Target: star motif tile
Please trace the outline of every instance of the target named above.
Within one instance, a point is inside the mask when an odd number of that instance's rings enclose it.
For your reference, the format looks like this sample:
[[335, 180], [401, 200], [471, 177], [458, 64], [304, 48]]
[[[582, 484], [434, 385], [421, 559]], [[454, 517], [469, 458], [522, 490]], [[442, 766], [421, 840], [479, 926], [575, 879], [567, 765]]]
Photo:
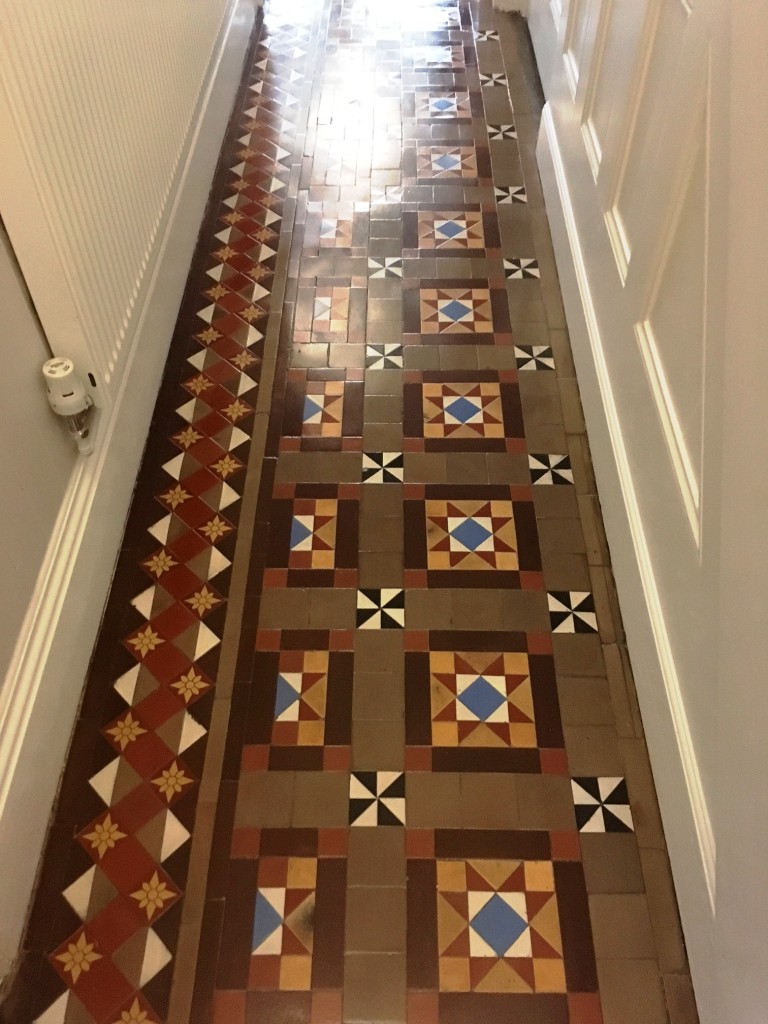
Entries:
[[370, 344], [366, 346], [366, 368], [375, 369], [397, 369], [403, 367], [403, 346], [399, 344]]
[[480, 212], [462, 211], [434, 213], [430, 212], [418, 212], [418, 249], [481, 249], [485, 247], [485, 240], [482, 216]]
[[425, 438], [451, 438], [456, 439], [503, 438], [505, 433], [500, 384], [493, 382], [474, 383], [426, 383], [422, 386], [423, 428]]
[[418, 119], [466, 119], [471, 118], [470, 98], [468, 92], [442, 93], [415, 92], [415, 114]]
[[514, 352], [518, 370], [531, 371], [555, 370], [554, 356], [550, 346], [515, 346]]
[[432, 179], [476, 178], [478, 173], [476, 153], [474, 147], [458, 146], [417, 146], [417, 177]]
[[364, 589], [358, 590], [356, 624], [358, 629], [404, 629], [405, 611], [405, 600], [403, 590], [390, 588], [382, 589]]
[[426, 499], [425, 504], [427, 555], [427, 568], [431, 570], [495, 570], [516, 571], [518, 567], [517, 541], [512, 502], [500, 500], [458, 500]]
[[634, 831], [633, 821], [625, 779], [621, 777], [581, 777], [572, 779], [571, 783], [576, 815], [577, 825], [580, 832], [614, 833], [624, 833]]
[[537, 741], [533, 700], [527, 655], [523, 652], [507, 652], [501, 653], [432, 651], [429, 656], [432, 744], [441, 747], [537, 747]]
[[479, 75], [481, 86], [486, 87], [502, 86], [504, 87], [508, 87], [508, 81], [506, 77], [503, 73], [480, 73]]
[[573, 485], [574, 479], [569, 456], [560, 454], [535, 454], [531, 453], [528, 457], [532, 483], [536, 485]]
[[518, 280], [536, 278], [540, 278], [540, 273], [537, 259], [530, 258], [510, 258], [503, 261], [505, 276], [507, 280]]
[[405, 791], [405, 777], [403, 773], [383, 771], [369, 772], [358, 771], [351, 774], [350, 779], [349, 822], [353, 827], [404, 826], [406, 822]]
[[398, 257], [368, 257], [368, 274], [370, 279], [398, 278], [402, 278], [402, 258]]
[[520, 203], [527, 203], [527, 194], [524, 186], [515, 186], [493, 187], [497, 205]]
[[362, 477], [363, 483], [373, 483], [382, 484], [403, 482], [404, 474], [404, 457], [402, 452], [386, 452], [382, 453], [363, 453]]
[[560, 591], [548, 592], [548, 604], [552, 631], [558, 633], [570, 633], [593, 634], [598, 632], [593, 594], [586, 592]]
[[492, 333], [494, 329], [490, 290], [486, 288], [428, 288], [420, 290], [420, 310], [421, 332], [425, 334], [466, 333]]
[[490, 141], [494, 141], [513, 140], [517, 139], [517, 132], [514, 123], [504, 123], [506, 124], [487, 125], [488, 136]]
[[437, 860], [437, 925], [439, 960], [439, 991], [444, 992], [525, 993], [566, 991], [562, 941], [553, 867], [551, 861], [494, 860]]

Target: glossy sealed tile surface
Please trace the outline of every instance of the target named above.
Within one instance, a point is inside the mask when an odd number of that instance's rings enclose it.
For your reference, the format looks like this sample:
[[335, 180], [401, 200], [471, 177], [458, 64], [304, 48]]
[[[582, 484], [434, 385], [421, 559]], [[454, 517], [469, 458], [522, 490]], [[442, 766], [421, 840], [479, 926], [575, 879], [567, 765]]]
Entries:
[[[271, 0], [256, 31], [196, 257], [28, 931], [22, 968], [6, 1002], [8, 1019], [49, 1024], [250, 1024], [461, 1023], [621, 1024], [627, 1007], [645, 999], [649, 1018], [675, 1020], [658, 993], [675, 990], [686, 966], [672, 903], [660, 914], [653, 899], [668, 870], [649, 785], [633, 793], [633, 779], [647, 776], [639, 719], [625, 704], [631, 685], [610, 600], [606, 546], [593, 513], [583, 527], [579, 514], [596, 506], [570, 356], [561, 322], [532, 149], [531, 111], [539, 104], [523, 23], [493, 12], [489, 0], [418, 0], [416, 4]], [[622, 993], [620, 979], [639, 973], [655, 984]], [[632, 761], [624, 778], [625, 739], [632, 740]]]

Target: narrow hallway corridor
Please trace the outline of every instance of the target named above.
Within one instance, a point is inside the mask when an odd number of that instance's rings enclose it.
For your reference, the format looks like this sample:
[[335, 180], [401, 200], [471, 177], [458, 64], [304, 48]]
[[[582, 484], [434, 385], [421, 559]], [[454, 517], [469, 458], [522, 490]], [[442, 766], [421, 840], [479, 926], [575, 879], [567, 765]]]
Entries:
[[534, 154], [541, 99], [523, 20], [493, 12], [489, 0], [271, 0], [256, 32], [193, 265], [108, 606], [77, 725], [18, 972], [0, 1014], [7, 1024], [373, 1024], [694, 1024], [697, 1020], [664, 839], [618, 610]]

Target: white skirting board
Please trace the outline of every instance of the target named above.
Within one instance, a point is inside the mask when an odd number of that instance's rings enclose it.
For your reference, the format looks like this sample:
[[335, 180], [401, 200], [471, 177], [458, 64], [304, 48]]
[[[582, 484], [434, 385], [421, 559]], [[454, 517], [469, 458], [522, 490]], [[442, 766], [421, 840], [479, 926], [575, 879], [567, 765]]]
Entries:
[[159, 385], [221, 146], [242, 73], [243, 62], [258, 5], [252, 0], [234, 0], [216, 45], [203, 89], [154, 275], [139, 320], [139, 337], [113, 409], [96, 424], [96, 449], [92, 457], [80, 457], [69, 484], [3, 691], [4, 702], [0, 710], [0, 857], [3, 879], [0, 889], [0, 979], [9, 971], [17, 954], [48, 825], [113, 571]]
[[611, 385], [603, 357], [603, 342], [591, 296], [588, 266], [577, 229], [554, 120], [548, 103], [543, 112], [537, 156], [594, 464], [646, 735], [653, 763], [656, 784], [698, 1002], [705, 1007], [711, 984], [709, 969], [713, 957], [710, 944], [714, 922], [715, 891], [715, 854], [713, 834], [661, 609]]

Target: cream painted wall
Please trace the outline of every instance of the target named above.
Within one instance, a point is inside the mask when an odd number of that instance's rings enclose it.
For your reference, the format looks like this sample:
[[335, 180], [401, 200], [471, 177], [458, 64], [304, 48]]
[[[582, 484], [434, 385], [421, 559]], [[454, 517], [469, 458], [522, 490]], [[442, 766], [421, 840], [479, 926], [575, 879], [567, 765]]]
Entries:
[[[0, 455], [3, 501], [10, 501], [1, 543], [6, 569], [0, 635], [5, 679], [0, 696], [0, 980], [16, 955], [48, 821], [112, 573], [160, 379], [255, 16], [257, 0], [167, 0], [129, 5], [111, 0], [68, 0], [55, 6], [35, 0], [21, 7], [13, 0], [0, 0], [0, 137], [0, 210], [54, 353], [74, 356], [81, 369], [93, 365], [102, 389], [93, 455], [77, 457], [44, 403], [38, 383], [39, 365], [45, 356], [39, 333], [20, 303], [0, 249], [0, 300], [15, 304], [17, 329], [10, 335], [4, 307], [3, 337], [4, 381], [13, 394], [3, 399], [18, 418], [4, 432]], [[25, 563], [10, 587], [11, 557]]]
[[529, 0], [528, 18], [546, 98], [538, 155], [606, 524], [703, 1024], [764, 1024], [768, 1002], [768, 773], [765, 762], [768, 698], [763, 680], [768, 641], [764, 595], [768, 576], [766, 403], [768, 306], [763, 278], [768, 255], [768, 140], [755, 115], [768, 101], [763, 55], [768, 45], [768, 14], [763, 4], [746, 0]]

